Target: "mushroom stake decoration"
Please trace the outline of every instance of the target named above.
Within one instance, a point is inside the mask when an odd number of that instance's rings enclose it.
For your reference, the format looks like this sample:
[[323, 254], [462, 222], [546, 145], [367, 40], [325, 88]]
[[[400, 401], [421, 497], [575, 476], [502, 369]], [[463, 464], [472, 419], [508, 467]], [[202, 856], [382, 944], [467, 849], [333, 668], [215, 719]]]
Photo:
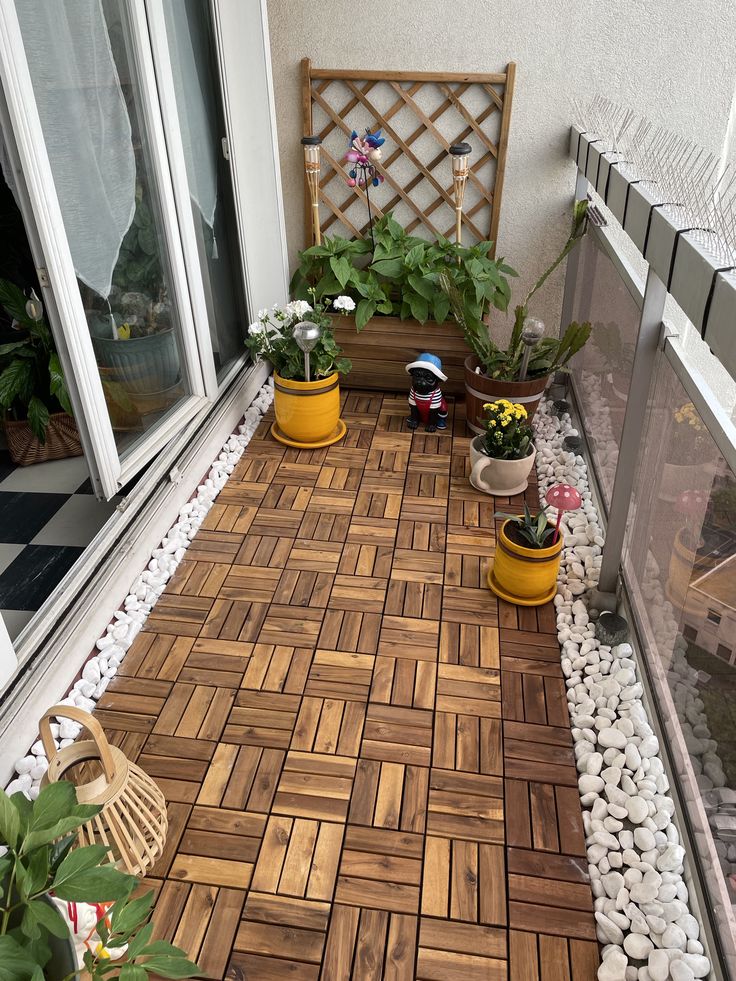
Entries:
[[563, 512], [576, 510], [580, 508], [582, 501], [581, 497], [577, 489], [571, 485], [563, 484], [559, 484], [551, 487], [547, 492], [545, 499], [548, 505], [556, 508], [558, 512], [554, 536], [553, 537], [553, 544], [557, 542], [559, 535], [559, 530]]

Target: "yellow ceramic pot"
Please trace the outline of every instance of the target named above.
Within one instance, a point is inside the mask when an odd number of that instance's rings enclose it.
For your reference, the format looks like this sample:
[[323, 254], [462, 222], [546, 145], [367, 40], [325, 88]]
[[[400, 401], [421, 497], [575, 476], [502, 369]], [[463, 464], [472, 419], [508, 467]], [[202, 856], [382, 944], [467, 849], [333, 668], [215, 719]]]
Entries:
[[541, 605], [552, 600], [556, 592], [558, 573], [563, 542], [561, 535], [554, 545], [539, 549], [523, 546], [510, 539], [507, 533], [509, 521], [505, 521], [501, 529], [492, 566], [488, 574], [488, 585], [496, 595], [517, 605], [532, 606]]
[[339, 378], [337, 371], [325, 378], [308, 382], [285, 379], [274, 372], [274, 406], [277, 425], [282, 433], [288, 438], [297, 442], [307, 444], [318, 443], [328, 439], [335, 431], [339, 423], [340, 403]]

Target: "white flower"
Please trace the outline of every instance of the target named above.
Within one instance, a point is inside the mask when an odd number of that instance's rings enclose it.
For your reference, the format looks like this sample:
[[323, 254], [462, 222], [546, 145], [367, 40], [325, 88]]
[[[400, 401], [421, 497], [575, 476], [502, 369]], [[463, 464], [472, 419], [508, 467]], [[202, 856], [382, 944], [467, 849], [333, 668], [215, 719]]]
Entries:
[[339, 295], [332, 303], [334, 309], [348, 313], [353, 312], [357, 306], [351, 297], [344, 295]]
[[265, 333], [265, 328], [264, 324], [258, 321], [249, 325], [248, 331], [249, 335], [253, 336]]
[[300, 318], [313, 310], [311, 306], [306, 300], [296, 300], [288, 303], [285, 308], [286, 316]]
[[269, 314], [269, 308], [264, 308], [258, 311], [258, 320], [261, 321], [268, 318]]

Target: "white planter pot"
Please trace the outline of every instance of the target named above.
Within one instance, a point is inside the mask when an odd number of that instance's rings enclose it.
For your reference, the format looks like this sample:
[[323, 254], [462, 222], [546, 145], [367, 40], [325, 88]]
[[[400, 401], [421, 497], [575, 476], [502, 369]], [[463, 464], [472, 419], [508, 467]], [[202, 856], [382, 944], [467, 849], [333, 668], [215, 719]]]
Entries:
[[536, 450], [532, 444], [531, 451], [525, 458], [517, 460], [496, 459], [486, 455], [481, 448], [483, 437], [477, 436], [470, 442], [470, 454], [471, 466], [470, 483], [476, 489], [487, 494], [504, 497], [512, 496], [524, 491], [528, 485], [528, 477], [535, 460]]

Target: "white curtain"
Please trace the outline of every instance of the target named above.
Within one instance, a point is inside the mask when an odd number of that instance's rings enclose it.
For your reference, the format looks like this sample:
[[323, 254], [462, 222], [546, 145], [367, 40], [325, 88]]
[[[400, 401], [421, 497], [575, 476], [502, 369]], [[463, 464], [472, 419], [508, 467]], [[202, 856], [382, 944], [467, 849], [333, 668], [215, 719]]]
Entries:
[[164, 11], [173, 80], [190, 195], [208, 226], [213, 228], [217, 199], [217, 155], [219, 148], [219, 135], [213, 131], [217, 117], [216, 95], [213, 89], [209, 44], [208, 12], [205, 0], [164, 0]]
[[135, 210], [136, 168], [129, 117], [110, 45], [101, 0], [15, 0], [47, 151], [77, 276], [96, 292], [107, 298], [123, 238], [131, 224]]

